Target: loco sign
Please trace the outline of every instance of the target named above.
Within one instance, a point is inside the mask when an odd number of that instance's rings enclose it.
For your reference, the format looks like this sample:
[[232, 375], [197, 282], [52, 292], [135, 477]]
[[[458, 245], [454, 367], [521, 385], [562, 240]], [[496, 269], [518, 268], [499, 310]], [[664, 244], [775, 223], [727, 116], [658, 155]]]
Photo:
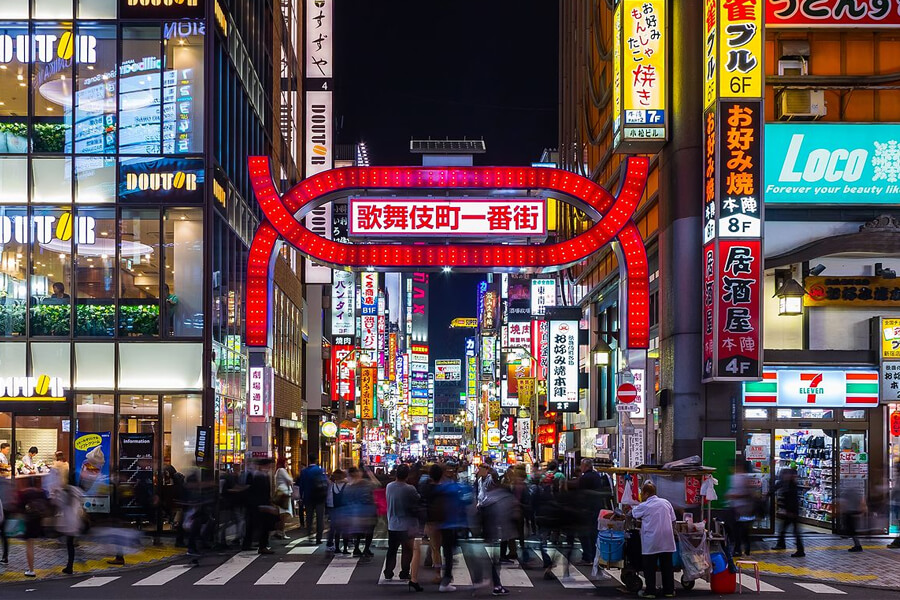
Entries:
[[[268, 330], [268, 287], [270, 259], [279, 238], [283, 238], [315, 261], [337, 267], [407, 270], [419, 268], [462, 267], [477, 269], [501, 269], [524, 268], [554, 270], [581, 261], [615, 239], [620, 243], [627, 273], [629, 323], [627, 347], [640, 348], [648, 345], [648, 270], [646, 253], [641, 236], [631, 218], [643, 194], [649, 169], [649, 159], [642, 157], [630, 157], [627, 162], [621, 187], [616, 197], [586, 178], [558, 169], [522, 167], [476, 167], [454, 168], [400, 167], [351, 167], [329, 170], [308, 178], [281, 195], [274, 184], [267, 157], [250, 157], [248, 161], [252, 187], [266, 219], [261, 224], [252, 243], [248, 264], [247, 336], [250, 346], [266, 345]], [[456, 244], [440, 245], [347, 244], [327, 239], [313, 233], [302, 222], [303, 217], [335, 193], [369, 188], [482, 190], [491, 189], [544, 190], [571, 197], [601, 216], [587, 232], [561, 242], [542, 245]]]

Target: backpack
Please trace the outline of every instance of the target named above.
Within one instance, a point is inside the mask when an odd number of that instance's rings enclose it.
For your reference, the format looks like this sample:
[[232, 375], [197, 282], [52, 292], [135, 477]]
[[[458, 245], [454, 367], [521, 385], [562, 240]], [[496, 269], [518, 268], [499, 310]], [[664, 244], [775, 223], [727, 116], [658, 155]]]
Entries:
[[[334, 483], [332, 488], [332, 492], [333, 508], [340, 508], [345, 505], [344, 494], [347, 485], [346, 481], [341, 484]], [[340, 488], [338, 487], [340, 484]]]
[[323, 503], [326, 501], [329, 482], [324, 472], [320, 472], [313, 480], [309, 499], [304, 499], [305, 502], [309, 504], [318, 504]]

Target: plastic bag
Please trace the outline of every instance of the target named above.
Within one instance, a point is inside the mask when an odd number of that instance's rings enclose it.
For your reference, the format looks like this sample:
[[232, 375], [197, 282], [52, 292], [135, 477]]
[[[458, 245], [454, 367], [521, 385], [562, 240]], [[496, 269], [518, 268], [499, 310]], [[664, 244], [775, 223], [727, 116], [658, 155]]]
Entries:
[[711, 475], [706, 475], [703, 479], [700, 492], [703, 497], [708, 501], [713, 501], [718, 499], [718, 496], [714, 486], [720, 482]]
[[639, 501], [634, 499], [634, 495], [632, 489], [632, 481], [633, 477], [628, 477], [625, 483], [621, 501], [620, 504], [624, 506], [625, 505], [631, 505], [633, 506], [641, 503]]
[[678, 546], [681, 556], [683, 567], [683, 579], [687, 581], [692, 581], [707, 576], [711, 567], [711, 563], [706, 535], [688, 534], [678, 533]]

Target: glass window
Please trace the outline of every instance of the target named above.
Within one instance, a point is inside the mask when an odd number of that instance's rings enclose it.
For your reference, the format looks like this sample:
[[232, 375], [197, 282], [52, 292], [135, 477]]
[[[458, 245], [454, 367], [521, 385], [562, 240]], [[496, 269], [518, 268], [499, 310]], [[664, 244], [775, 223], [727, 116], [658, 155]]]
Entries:
[[10, 478], [12, 475], [12, 467], [11, 463], [12, 455], [12, 420], [11, 413], [6, 413], [0, 412], [0, 450], [5, 456], [8, 462], [0, 463], [0, 478]]
[[120, 315], [119, 319], [120, 335], [145, 336], [159, 336], [160, 240], [160, 214], [158, 210], [148, 209], [123, 209], [119, 223], [120, 265], [119, 272], [120, 284]]
[[[15, 434], [16, 440], [14, 453], [16, 460], [16, 471], [18, 476], [27, 476], [33, 473], [47, 473], [55, 458], [55, 453], [58, 449], [68, 455], [70, 436], [69, 419], [64, 417], [44, 416], [15, 416]], [[38, 451], [33, 454], [28, 451], [33, 448]]]
[[4, 19], [17, 18], [28, 18], [29, 14], [28, 9], [28, 0], [4, 0], [0, 5], [0, 18]]
[[745, 409], [744, 414], [744, 419], [768, 419], [768, 409]]
[[75, 237], [76, 255], [75, 272], [76, 290], [76, 336], [113, 336], [115, 332], [115, 287], [114, 283], [116, 212], [114, 208], [78, 209], [78, 232]]
[[[73, 66], [78, 39], [74, 35], [71, 24], [48, 23], [34, 25], [34, 53], [32, 73], [33, 115], [32, 150], [36, 152], [59, 153], [71, 151], [71, 135], [73, 84]], [[67, 16], [71, 17], [72, 3], [68, 2]], [[50, 18], [59, 18], [63, 11]]]
[[834, 419], [834, 409], [816, 409], [794, 408], [792, 409], [777, 409], [777, 419], [809, 419]]
[[203, 152], [203, 135], [202, 100], [204, 92], [204, 35], [199, 34], [204, 24], [194, 21], [179, 21], [164, 24], [165, 68], [163, 87], [163, 154], [182, 154]]
[[32, 0], [32, 6], [33, 8], [32, 17], [36, 19], [49, 19], [72, 18], [72, 14], [73, 4], [72, 0]]
[[202, 344], [198, 343], [145, 342], [140, 344], [130, 343], [119, 343], [119, 389], [193, 390], [202, 388], [203, 371]]
[[76, 0], [77, 6], [77, 18], [88, 18], [101, 19], [108, 18], [113, 19], [117, 17], [116, 0]]
[[32, 376], [36, 377], [43, 375], [60, 378], [64, 387], [71, 388], [70, 366], [71, 362], [70, 351], [70, 344], [66, 342], [42, 342], [42, 343], [31, 343]]
[[203, 211], [198, 208], [174, 208], [165, 210], [164, 226], [165, 262], [165, 275], [162, 294], [163, 300], [163, 327], [167, 335], [196, 337], [202, 334], [203, 324]]
[[866, 409], [859, 409], [857, 410], [844, 410], [843, 415], [844, 419], [866, 419]]
[[[116, 198], [116, 159], [111, 157], [90, 156], [74, 158], [75, 190], [75, 203], [114, 203]], [[2, 192], [0, 192], [0, 201], [2, 201]]]
[[197, 426], [201, 425], [202, 397], [198, 394], [186, 394], [182, 395], [163, 395], [164, 443], [163, 457], [165, 466], [171, 464], [177, 471], [182, 472], [191, 467], [196, 465], [195, 457], [196, 431]]
[[0, 344], [0, 377], [4, 378], [13, 377], [23, 377], [26, 373], [26, 344], [23, 342], [4, 342]]
[[[27, 177], [23, 177], [23, 173], [27, 173], [27, 157], [6, 156], [0, 158], [0, 203], [7, 204], [26, 204], [28, 200]], [[6, 134], [2, 132], [2, 122], [0, 122], [0, 145], [1, 147]]]
[[160, 29], [156, 26], [125, 26], [122, 31], [122, 63], [119, 69], [120, 74], [119, 119], [119, 143], [121, 153], [138, 154], [159, 154], [161, 134], [161, 84]]
[[72, 184], [71, 169], [72, 163], [70, 158], [33, 158], [32, 163], [32, 203], [67, 204], [72, 203]]
[[5, 336], [25, 335], [25, 318], [27, 293], [26, 286], [26, 246], [28, 226], [27, 210], [23, 208], [14, 208], [0, 207], [0, 259], [0, 335]]
[[[29, 65], [18, 60], [18, 53], [13, 51], [7, 61], [0, 63], [0, 153], [11, 153], [22, 154], [28, 152], [27, 120], [28, 110], [28, 93]], [[28, 35], [26, 23], [5, 23], [0, 28], [0, 33], [8, 46], [13, 43], [14, 49], [17, 41]], [[7, 13], [16, 12], [15, 1], [12, 6], [7, 2], [0, 2], [0, 16], [14, 16]], [[27, 18], [27, 6], [25, 6], [23, 17]]]
[[78, 29], [80, 45], [85, 45], [85, 55], [76, 64], [75, 113], [74, 124], [75, 152], [82, 154], [115, 154], [117, 122], [115, 107], [116, 79], [116, 57], [117, 51], [116, 28], [111, 25], [81, 25]]
[[31, 334], [43, 336], [67, 336], [70, 332], [70, 305], [72, 241], [74, 228], [71, 212], [60, 209], [39, 208], [34, 210], [31, 229]]
[[75, 387], [82, 389], [115, 389], [115, 343], [75, 343]]
[[114, 423], [114, 394], [76, 394], [76, 400], [77, 432], [97, 432], [112, 431]]

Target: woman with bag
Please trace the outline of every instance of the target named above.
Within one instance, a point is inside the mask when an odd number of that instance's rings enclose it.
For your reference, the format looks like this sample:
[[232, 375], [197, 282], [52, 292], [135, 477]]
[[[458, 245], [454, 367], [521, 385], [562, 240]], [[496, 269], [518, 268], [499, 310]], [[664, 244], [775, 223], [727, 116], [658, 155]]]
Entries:
[[53, 500], [59, 511], [56, 522], [56, 529], [59, 534], [66, 536], [67, 558], [67, 563], [62, 572], [69, 575], [73, 574], [73, 570], [75, 550], [75, 537], [85, 532], [87, 522], [83, 504], [83, 493], [80, 488], [68, 485], [56, 489]]
[[279, 525], [274, 537], [281, 539], [289, 539], [285, 532], [286, 520], [293, 517], [292, 499], [293, 491], [293, 479], [287, 468], [286, 457], [279, 457], [276, 464], [276, 470], [274, 478], [274, 484], [273, 504], [278, 508], [279, 514]]

